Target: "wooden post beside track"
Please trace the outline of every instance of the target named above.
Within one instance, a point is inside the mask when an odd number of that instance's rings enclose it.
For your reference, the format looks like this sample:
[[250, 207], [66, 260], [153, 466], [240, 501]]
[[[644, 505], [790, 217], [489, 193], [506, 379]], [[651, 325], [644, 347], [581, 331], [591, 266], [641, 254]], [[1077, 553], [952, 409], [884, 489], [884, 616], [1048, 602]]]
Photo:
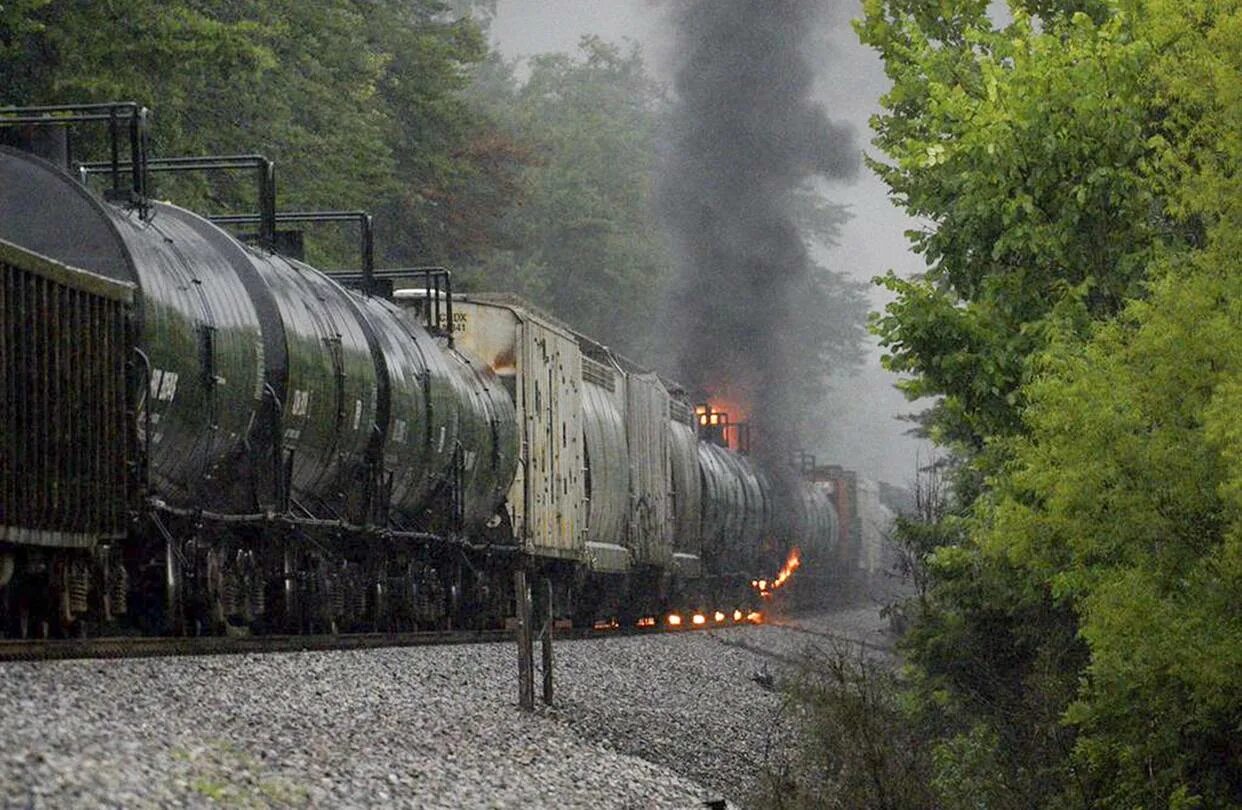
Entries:
[[545, 579], [545, 598], [544, 625], [541, 634], [542, 667], [543, 683], [543, 702], [550, 707], [553, 702], [553, 638], [554, 616], [553, 588], [551, 579]]
[[519, 566], [514, 573], [517, 631], [519, 688], [519, 706], [521, 710], [532, 711], [534, 707], [533, 638], [532, 627], [531, 593], [527, 583], [526, 571]]

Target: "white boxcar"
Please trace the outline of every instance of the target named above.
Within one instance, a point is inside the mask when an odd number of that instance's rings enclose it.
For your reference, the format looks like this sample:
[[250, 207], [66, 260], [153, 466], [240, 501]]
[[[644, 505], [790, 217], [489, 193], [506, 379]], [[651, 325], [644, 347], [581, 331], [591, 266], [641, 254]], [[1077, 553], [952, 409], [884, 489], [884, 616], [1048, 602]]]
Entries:
[[454, 296], [453, 334], [458, 347], [491, 366], [513, 395], [520, 444], [518, 469], [507, 502], [515, 536], [529, 552], [543, 556], [584, 560], [587, 521], [584, 485], [582, 374], [581, 354], [576, 338], [568, 328], [514, 296]]

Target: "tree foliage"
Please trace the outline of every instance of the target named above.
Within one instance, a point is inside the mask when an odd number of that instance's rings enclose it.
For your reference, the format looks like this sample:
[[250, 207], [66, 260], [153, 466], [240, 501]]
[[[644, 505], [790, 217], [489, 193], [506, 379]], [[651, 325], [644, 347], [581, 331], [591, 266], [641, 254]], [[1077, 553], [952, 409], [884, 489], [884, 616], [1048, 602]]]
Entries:
[[[639, 51], [587, 36], [576, 54], [540, 55], [524, 65], [505, 62], [487, 46], [482, 30], [495, 14], [496, 0], [384, 0], [363, 4], [347, 0], [185, 0], [82, 3], [65, 0], [20, 0], [0, 4], [0, 105], [135, 100], [153, 108], [153, 152], [158, 156], [261, 152], [277, 162], [279, 206], [284, 209], [365, 209], [374, 213], [380, 266], [447, 263], [469, 287], [520, 292], [596, 338], [652, 363], [673, 262], [649, 198], [663, 143], [668, 104], [664, 89], [649, 77]], [[865, 307], [861, 291], [840, 275], [820, 268], [807, 282], [793, 324], [807, 344], [806, 402], [822, 403], [826, 370], [857, 361]], [[256, 209], [253, 180], [245, 176], [172, 176], [155, 175], [155, 194], [208, 214]], [[308, 233], [309, 260], [329, 269], [358, 263], [355, 234], [312, 228]], [[830, 239], [845, 215], [809, 191], [799, 199], [802, 224], [818, 239]], [[82, 127], [75, 134], [78, 158], [100, 157], [102, 142]]]
[[[0, 102], [18, 104], [135, 100], [153, 108], [153, 151], [158, 155], [261, 152], [277, 161], [280, 205], [284, 208], [365, 208], [380, 213], [380, 255], [389, 263], [452, 259], [479, 247], [507, 202], [493, 198], [479, 186], [503, 185], [515, 154], [470, 107], [463, 95], [472, 68], [488, 51], [478, 27], [469, 18], [455, 18], [436, 0], [358, 4], [347, 0], [193, 0], [81, 3], [62, 0], [23, 0], [0, 11]], [[160, 178], [159, 192], [195, 208], [252, 210], [256, 202], [250, 183], [229, 178]], [[338, 251], [327, 262], [358, 261]]]
[[528, 148], [532, 158], [519, 179], [523, 203], [510, 209], [502, 220], [499, 248], [483, 258], [466, 277], [475, 285], [517, 291], [595, 337], [630, 352], [643, 348], [641, 329], [656, 313], [672, 266], [657, 224], [650, 215], [651, 184], [656, 168], [656, 143], [666, 101], [663, 92], [648, 75], [639, 50], [625, 50], [595, 37], [584, 37], [576, 54], [546, 54], [530, 58], [524, 79], [517, 74], [518, 65], [495, 59], [480, 72], [474, 95], [507, 135]]
[[890, 274], [882, 283], [899, 298], [875, 324], [891, 369], [916, 375], [904, 385], [911, 396], [943, 395], [941, 432], [979, 446], [985, 437], [1019, 429], [1026, 358], [1043, 346], [1050, 322], [1113, 314], [1139, 290], [1146, 263], [1166, 227], [1154, 206], [1152, 129], [1142, 102], [1149, 93], [1150, 42], [1134, 37], [1126, 16], [1112, 16], [1097, 25], [1087, 14], [1051, 16], [1037, 24], [1021, 6], [1006, 30], [994, 30], [983, 2], [937, 3], [938, 17], [921, 12], [925, 4], [870, 0], [858, 29], [863, 41], [879, 49], [894, 85], [885, 100], [887, 112], [875, 118], [876, 142], [890, 157], [892, 163], [870, 162], [908, 211], [928, 226], [910, 236], [930, 267], [923, 277], [907, 281]]
[[902, 530], [921, 549], [931, 584], [905, 643], [913, 667], [906, 697], [934, 746], [934, 785], [944, 806], [1242, 807], [1242, 614], [1241, 433], [1237, 414], [1242, 390], [1242, 223], [1238, 171], [1242, 158], [1242, 8], [1237, 1], [1010, 2], [1014, 23], [997, 30], [981, 1], [866, 0], [858, 34], [880, 51], [894, 84], [876, 121], [877, 143], [889, 160], [873, 164], [901, 202], [927, 226], [910, 236], [929, 264], [922, 278], [881, 280], [898, 298], [872, 325], [889, 351], [889, 366], [913, 374], [908, 393], [942, 397], [927, 419], [933, 436], [956, 451], [957, 489], [947, 514]]

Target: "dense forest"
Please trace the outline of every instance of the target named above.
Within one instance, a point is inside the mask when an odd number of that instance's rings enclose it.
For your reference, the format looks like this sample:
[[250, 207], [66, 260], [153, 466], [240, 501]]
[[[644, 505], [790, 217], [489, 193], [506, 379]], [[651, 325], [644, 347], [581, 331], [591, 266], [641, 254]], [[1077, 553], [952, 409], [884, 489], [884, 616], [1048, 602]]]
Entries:
[[802, 806], [997, 808], [1213, 808], [1242, 805], [1242, 212], [1242, 3], [1226, 0], [1013, 0], [1012, 21], [998, 28], [984, 0], [866, 0], [856, 31], [881, 56], [893, 85], [873, 123], [878, 150], [872, 163], [899, 202], [925, 226], [910, 236], [928, 269], [919, 279], [881, 278], [897, 299], [872, 321], [892, 369], [909, 373], [908, 395], [937, 398], [920, 425], [948, 454], [940, 467], [924, 471], [920, 515], [899, 521], [896, 538], [910, 554], [919, 594], [901, 609], [909, 620], [903, 674], [839, 670], [829, 689], [812, 689], [808, 702], [819, 719], [804, 776], [781, 793]]
[[[192, 0], [79, 3], [62, 0], [21, 0], [0, 5], [0, 105], [134, 100], [152, 107], [153, 150], [158, 156], [260, 152], [277, 162], [279, 206], [284, 210], [365, 209], [375, 214], [377, 263], [382, 267], [436, 264], [452, 267], [460, 290], [515, 291], [609, 346], [673, 375], [677, 354], [659, 341], [676, 264], [652, 200], [671, 121], [668, 90], [652, 79], [638, 50], [587, 37], [575, 52], [507, 62], [490, 46], [487, 31], [496, 0], [274, 0]], [[831, 410], [826, 398], [828, 371], [854, 368], [860, 361], [867, 306], [863, 286], [821, 266], [810, 279], [794, 324], [812, 348], [802, 356], [801, 410], [809, 427]], [[254, 192], [244, 177], [156, 175], [157, 195], [210, 214], [254, 209]], [[307, 234], [309, 260], [326, 269], [357, 266], [356, 237], [320, 226]], [[792, 203], [812, 241], [831, 241], [848, 214], [807, 190]], [[78, 133], [80, 157], [91, 156], [90, 133]]]

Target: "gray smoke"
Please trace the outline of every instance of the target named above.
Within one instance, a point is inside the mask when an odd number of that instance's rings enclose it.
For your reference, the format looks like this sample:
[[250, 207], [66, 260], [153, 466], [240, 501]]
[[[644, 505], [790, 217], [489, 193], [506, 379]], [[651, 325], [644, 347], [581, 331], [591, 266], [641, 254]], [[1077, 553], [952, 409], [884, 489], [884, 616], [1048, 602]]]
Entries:
[[669, 323], [680, 379], [752, 422], [756, 449], [780, 454], [794, 446], [788, 388], [798, 369], [797, 325], [792, 323], [791, 296], [810, 269], [808, 255], [793, 214], [794, 192], [812, 177], [847, 178], [857, 173], [859, 152], [850, 129], [830, 121], [823, 107], [810, 101], [814, 74], [805, 51], [823, 8], [806, 0], [692, 0], [673, 5], [680, 62], [676, 75], [677, 106], [672, 148], [660, 182], [659, 201], [681, 264]]

